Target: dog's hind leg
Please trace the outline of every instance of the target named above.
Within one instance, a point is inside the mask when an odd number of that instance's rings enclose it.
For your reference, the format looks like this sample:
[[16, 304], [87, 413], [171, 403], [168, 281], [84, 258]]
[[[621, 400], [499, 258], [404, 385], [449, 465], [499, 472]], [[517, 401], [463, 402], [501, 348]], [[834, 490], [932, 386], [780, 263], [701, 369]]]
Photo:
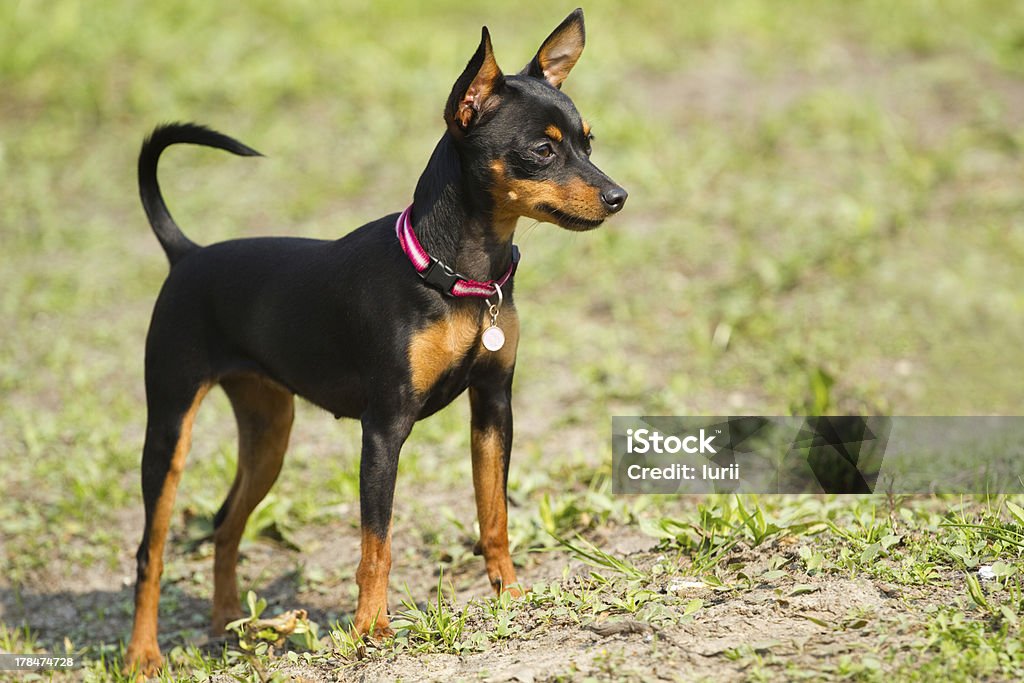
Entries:
[[239, 431], [237, 472], [231, 490], [214, 520], [215, 533], [214, 589], [211, 634], [222, 634], [227, 623], [241, 616], [241, 612], [236, 573], [239, 543], [248, 517], [269, 491], [280, 472], [288, 442], [294, 415], [294, 399], [291, 392], [270, 381], [255, 375], [225, 377], [221, 382], [233, 406]]
[[175, 382], [176, 389], [165, 391], [156, 389], [147, 382], [148, 418], [142, 461], [142, 488], [145, 510], [145, 529], [137, 555], [137, 582], [135, 592], [135, 613], [132, 634], [125, 656], [126, 670], [137, 669], [146, 674], [155, 672], [162, 663], [157, 637], [158, 612], [164, 548], [177, 489], [190, 446], [192, 425], [199, 406], [209, 387], [206, 383]]

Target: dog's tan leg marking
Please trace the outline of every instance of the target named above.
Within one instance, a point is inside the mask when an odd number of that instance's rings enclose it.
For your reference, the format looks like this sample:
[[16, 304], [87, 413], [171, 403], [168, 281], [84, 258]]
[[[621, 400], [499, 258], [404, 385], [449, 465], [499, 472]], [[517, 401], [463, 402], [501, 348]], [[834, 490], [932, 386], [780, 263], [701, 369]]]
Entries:
[[238, 427], [238, 461], [236, 475], [227, 499], [227, 513], [215, 531], [214, 591], [211, 630], [214, 635], [223, 634], [226, 624], [242, 615], [236, 575], [239, 543], [248, 517], [274, 484], [281, 469], [294, 417], [294, 399], [292, 393], [269, 380], [253, 375], [226, 377], [221, 383], [232, 403]]
[[382, 538], [369, 528], [362, 527], [361, 557], [356, 576], [359, 589], [358, 604], [354, 624], [355, 636], [371, 635], [376, 638], [391, 636], [395, 633], [389, 628], [387, 604], [387, 591], [392, 559], [391, 554], [391, 529], [390, 524], [386, 536]]
[[132, 634], [125, 656], [125, 669], [129, 671], [133, 669], [144, 675], [152, 675], [161, 667], [162, 660], [157, 639], [160, 582], [163, 566], [163, 552], [167, 536], [176, 493], [191, 444], [191, 430], [198, 409], [210, 386], [203, 386], [197, 392], [190, 407], [182, 419], [176, 444], [162, 489], [157, 500], [150, 529], [147, 564], [144, 580], [136, 587], [134, 620]]
[[480, 529], [480, 549], [484, 557], [488, 577], [496, 592], [509, 591], [518, 596], [518, 590], [512, 587], [517, 583], [515, 570], [510, 556], [507, 528], [507, 507], [505, 483], [505, 447], [502, 435], [495, 429], [479, 429], [474, 427], [471, 439], [474, 488]]

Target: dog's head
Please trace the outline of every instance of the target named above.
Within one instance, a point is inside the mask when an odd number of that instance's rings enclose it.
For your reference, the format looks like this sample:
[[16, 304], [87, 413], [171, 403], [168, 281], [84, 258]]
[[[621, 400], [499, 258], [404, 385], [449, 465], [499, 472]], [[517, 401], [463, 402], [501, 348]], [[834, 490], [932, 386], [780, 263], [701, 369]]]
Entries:
[[445, 120], [466, 168], [482, 187], [488, 188], [496, 219], [513, 219], [523, 216], [554, 223], [569, 230], [587, 230], [595, 228], [624, 205], [628, 193], [595, 166], [590, 159], [592, 135], [589, 125], [580, 115], [571, 99], [559, 89], [579, 58], [585, 43], [583, 11], [577, 8], [545, 40], [534, 57], [517, 75], [505, 76], [496, 63], [488, 30], [483, 28], [480, 45], [455, 84], [445, 110]]

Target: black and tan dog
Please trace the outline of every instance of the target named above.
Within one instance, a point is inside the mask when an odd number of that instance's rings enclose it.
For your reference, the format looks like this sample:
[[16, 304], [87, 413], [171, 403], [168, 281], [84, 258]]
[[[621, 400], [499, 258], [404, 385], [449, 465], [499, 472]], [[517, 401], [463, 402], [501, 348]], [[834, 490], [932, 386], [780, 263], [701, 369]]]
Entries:
[[468, 389], [472, 416], [472, 469], [483, 556], [494, 589], [515, 591], [516, 575], [508, 550], [506, 486], [512, 435], [511, 390], [519, 332], [512, 278], [519, 255], [512, 242], [518, 217], [525, 216], [573, 230], [591, 230], [623, 206], [627, 194], [589, 161], [592, 135], [570, 99], [559, 88], [585, 47], [583, 13], [577, 9], [547, 38], [532, 61], [516, 76], [501, 74], [485, 28], [478, 49], [455, 84], [444, 112], [446, 129], [416, 187], [410, 208], [367, 224], [336, 241], [284, 238], [242, 239], [200, 247], [184, 236], [165, 206], [155, 177], [159, 154], [172, 143], [192, 143], [250, 156], [258, 153], [231, 138], [193, 124], [158, 127], [143, 145], [139, 161], [140, 192], [147, 216], [172, 266], [156, 304], [147, 338], [145, 372], [148, 419], [141, 467], [146, 526], [138, 553], [134, 624], [125, 667], [150, 673], [161, 665], [157, 624], [162, 558], [176, 490], [185, 464], [194, 416], [205, 394], [218, 383], [229, 396], [240, 429], [237, 476], [216, 518], [212, 628], [217, 633], [241, 613], [236, 576], [239, 540], [248, 517], [277, 478], [288, 442], [296, 394], [340, 417], [360, 419], [363, 433], [360, 471], [361, 555], [357, 573], [359, 592], [354, 631], [377, 636], [388, 633], [387, 589], [391, 560], [391, 514], [400, 449], [415, 422], [440, 410]]

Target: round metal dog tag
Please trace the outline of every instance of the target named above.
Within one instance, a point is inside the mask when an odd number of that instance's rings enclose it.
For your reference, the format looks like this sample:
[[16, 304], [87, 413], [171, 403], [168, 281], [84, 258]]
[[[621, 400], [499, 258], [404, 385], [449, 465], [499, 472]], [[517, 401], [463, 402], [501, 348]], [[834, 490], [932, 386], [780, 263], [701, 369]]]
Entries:
[[503, 347], [505, 340], [504, 334], [500, 328], [492, 325], [483, 332], [482, 337], [482, 341], [485, 348], [490, 351], [495, 352], [499, 350]]

